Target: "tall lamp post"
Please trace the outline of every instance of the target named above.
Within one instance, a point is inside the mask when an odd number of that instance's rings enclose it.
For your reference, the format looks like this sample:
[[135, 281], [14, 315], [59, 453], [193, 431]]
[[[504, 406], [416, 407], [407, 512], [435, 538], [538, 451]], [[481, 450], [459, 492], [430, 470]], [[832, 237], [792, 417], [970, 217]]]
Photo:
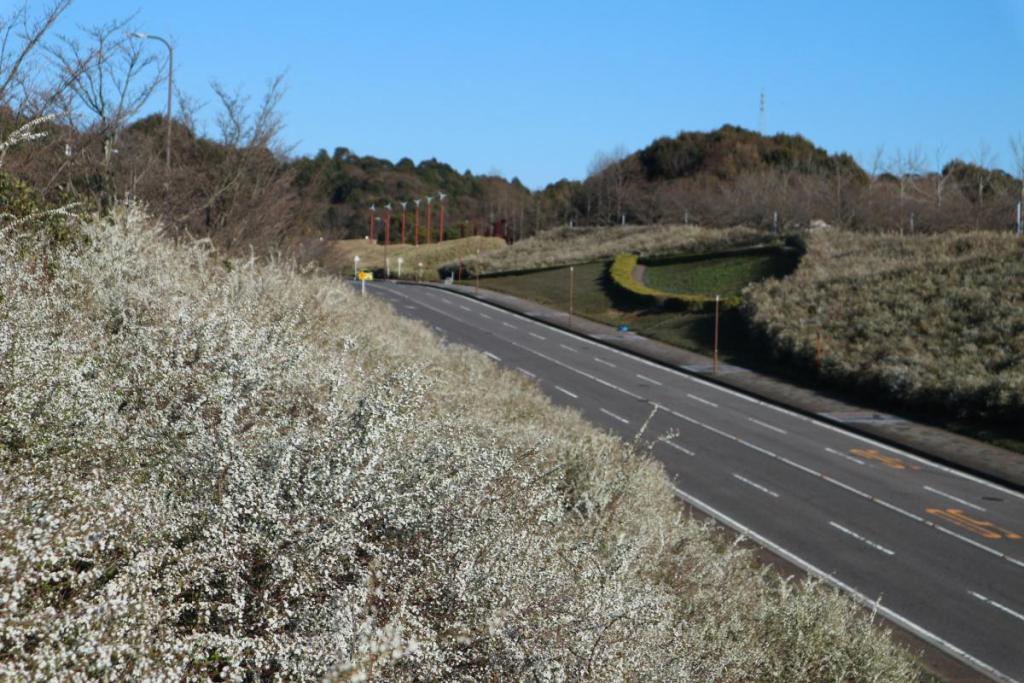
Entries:
[[422, 200], [418, 198], [413, 201], [415, 206], [414, 227], [414, 246], [418, 247], [419, 241], [419, 210], [420, 204]]
[[445, 193], [439, 191], [438, 196], [440, 217], [439, 218], [439, 241], [443, 242], [445, 238], [445, 210], [444, 201], [447, 196]]
[[375, 236], [374, 231], [374, 221], [376, 209], [375, 204], [371, 204], [369, 208], [369, 221], [367, 237], [368, 240], [373, 240]]
[[406, 242], [406, 216], [408, 201], [402, 201], [400, 203], [402, 207], [401, 234], [401, 243], [404, 245]]
[[432, 235], [431, 236], [432, 230], [431, 222], [432, 216], [432, 211], [431, 204], [433, 200], [433, 196], [426, 196], [427, 210], [427, 222], [426, 226], [427, 236], [426, 242], [428, 245], [431, 243]]
[[132, 36], [139, 39], [150, 39], [159, 41], [165, 45], [169, 53], [168, 72], [167, 108], [166, 113], [166, 145], [165, 149], [166, 167], [169, 172], [170, 166], [171, 152], [172, 104], [173, 82], [173, 48], [169, 41], [159, 36], [138, 32], [132, 32]]

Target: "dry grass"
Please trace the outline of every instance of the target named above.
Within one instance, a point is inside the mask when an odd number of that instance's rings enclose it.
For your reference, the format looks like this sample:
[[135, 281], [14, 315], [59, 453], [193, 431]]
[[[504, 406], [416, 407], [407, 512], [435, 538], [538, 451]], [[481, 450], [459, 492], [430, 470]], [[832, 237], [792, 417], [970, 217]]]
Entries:
[[807, 252], [795, 274], [781, 281], [770, 280], [747, 289], [745, 311], [755, 328], [767, 335], [779, 354], [810, 364], [814, 357], [815, 337], [821, 329], [825, 342], [825, 359], [820, 372], [842, 383], [879, 391], [920, 408], [939, 408], [966, 416], [1013, 418], [1024, 414], [1024, 241], [1009, 234], [988, 232], [950, 233], [934, 236], [868, 235], [824, 228], [809, 235]]
[[507, 245], [502, 238], [480, 236], [448, 240], [442, 243], [416, 246], [405, 244], [393, 244], [386, 248], [381, 244], [373, 243], [363, 239], [326, 241], [318, 257], [320, 264], [329, 272], [344, 276], [352, 276], [355, 256], [360, 256], [360, 269], [385, 269], [385, 259], [390, 258], [392, 275], [397, 276], [399, 258], [403, 258], [402, 271], [403, 278], [415, 278], [421, 262], [424, 280], [438, 280], [438, 270], [447, 263], [455, 263], [461, 258], [474, 258], [479, 250], [483, 255], [505, 249]]
[[763, 243], [772, 240], [773, 234], [744, 227], [720, 228], [713, 229], [690, 225], [632, 226], [561, 228], [549, 230], [514, 244], [504, 250], [491, 252], [482, 258], [482, 273], [495, 273], [544, 268], [613, 258], [617, 254], [629, 252], [644, 256], [715, 251]]

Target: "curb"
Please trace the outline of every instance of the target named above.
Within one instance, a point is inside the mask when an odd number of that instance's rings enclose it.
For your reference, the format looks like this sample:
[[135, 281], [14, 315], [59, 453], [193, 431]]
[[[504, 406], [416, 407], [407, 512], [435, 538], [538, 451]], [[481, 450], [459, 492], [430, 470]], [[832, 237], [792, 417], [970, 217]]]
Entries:
[[[476, 295], [470, 286], [391, 280], [396, 284], [431, 287], [480, 301], [570, 333], [585, 337], [589, 340], [701, 380], [744, 395], [750, 398], [781, 408], [839, 429], [872, 439], [889, 447], [905, 451], [923, 459], [943, 465], [1001, 485], [1018, 493], [1024, 493], [1024, 477], [996, 466], [989, 468], [978, 467], [968, 462], [944, 456], [879, 430], [867, 429], [855, 423], [845, 422], [794, 404], [779, 397], [757, 392], [748, 387], [728, 381], [728, 377], [698, 372], [665, 359], [639, 351], [627, 344], [618, 343], [613, 334], [619, 334], [612, 327], [578, 316], [572, 317], [578, 324], [568, 325], [568, 313], [556, 310], [503, 293], [497, 293], [500, 297], [523, 302], [525, 306], [518, 307], [498, 298]], [[900, 419], [905, 423], [915, 424], [980, 447], [1006, 452], [1006, 458], [1016, 457], [1024, 461], [1024, 456], [970, 438], [918, 423]], [[579, 326], [581, 325], [607, 329], [607, 333], [598, 337]], [[530, 313], [529, 307], [542, 309], [549, 315], [542, 317]], [[658, 343], [662, 343], [637, 335], [636, 337]], [[758, 373], [736, 366], [739, 370]], [[697, 356], [701, 354], [679, 350]]]

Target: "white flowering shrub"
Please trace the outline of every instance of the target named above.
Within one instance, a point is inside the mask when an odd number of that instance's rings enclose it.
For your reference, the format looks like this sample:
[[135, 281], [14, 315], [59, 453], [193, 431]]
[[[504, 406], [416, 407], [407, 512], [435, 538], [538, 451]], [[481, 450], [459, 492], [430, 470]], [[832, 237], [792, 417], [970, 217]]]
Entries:
[[768, 337], [777, 353], [810, 364], [815, 360], [818, 332], [822, 333], [823, 361], [820, 371], [825, 377], [923, 407], [967, 415], [1017, 419], [1024, 411], [1024, 241], [1008, 233], [982, 232], [929, 235], [863, 234], [824, 228], [808, 235], [808, 250], [796, 272], [786, 278], [754, 284], [745, 291], [745, 311], [755, 328]]
[[364, 680], [909, 681], [919, 676], [913, 662], [861, 608], [817, 584], [785, 582], [752, 565], [748, 552], [724, 542], [711, 528], [681, 516], [661, 470], [644, 455], [550, 403], [531, 385], [470, 350], [443, 346], [423, 326], [396, 316], [383, 303], [353, 296], [343, 283], [281, 265], [221, 260], [205, 242], [173, 246], [133, 206], [91, 223], [76, 244], [52, 245], [33, 233], [3, 228], [0, 244], [0, 680]]

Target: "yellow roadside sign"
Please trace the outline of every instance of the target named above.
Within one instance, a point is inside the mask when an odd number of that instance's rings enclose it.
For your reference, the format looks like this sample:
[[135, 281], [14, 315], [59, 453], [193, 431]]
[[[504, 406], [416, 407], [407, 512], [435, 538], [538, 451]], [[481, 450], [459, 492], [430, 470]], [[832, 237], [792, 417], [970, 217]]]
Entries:
[[368, 271], [359, 271], [358, 275], [358, 279], [362, 281], [373, 280], [373, 273]]

